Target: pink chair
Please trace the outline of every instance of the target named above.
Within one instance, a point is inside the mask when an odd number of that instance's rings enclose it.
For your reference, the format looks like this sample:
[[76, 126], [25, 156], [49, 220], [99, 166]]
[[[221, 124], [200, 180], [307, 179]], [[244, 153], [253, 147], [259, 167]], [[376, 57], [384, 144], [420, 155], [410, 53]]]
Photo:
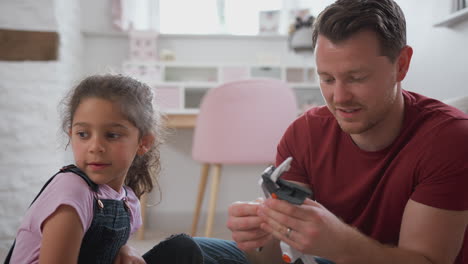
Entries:
[[205, 235], [207, 237], [211, 237], [218, 193], [222, 164], [270, 164], [274, 162], [276, 153], [276, 147], [289, 124], [296, 118], [298, 110], [294, 92], [287, 84], [279, 80], [267, 79], [254, 79], [229, 82], [210, 90], [203, 98], [195, 127], [192, 154], [193, 159], [202, 163], [201, 175], [192, 226], [191, 235], [195, 237], [202, 203], [209, 172], [210, 165], [214, 165], [214, 173], [212, 181]]

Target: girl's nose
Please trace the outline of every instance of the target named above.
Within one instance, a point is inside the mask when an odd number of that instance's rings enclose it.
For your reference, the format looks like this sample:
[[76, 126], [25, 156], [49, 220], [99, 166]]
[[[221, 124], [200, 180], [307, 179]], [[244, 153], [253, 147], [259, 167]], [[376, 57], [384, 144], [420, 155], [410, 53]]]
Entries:
[[97, 137], [92, 138], [90, 144], [89, 151], [95, 153], [103, 152], [105, 151], [105, 147], [103, 143], [103, 139], [100, 139], [102, 138], [95, 136]]

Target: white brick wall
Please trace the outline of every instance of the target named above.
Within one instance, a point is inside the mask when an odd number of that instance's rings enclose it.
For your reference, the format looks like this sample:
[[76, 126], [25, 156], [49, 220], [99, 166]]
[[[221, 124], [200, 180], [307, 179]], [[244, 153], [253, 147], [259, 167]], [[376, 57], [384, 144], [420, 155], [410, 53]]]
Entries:
[[55, 10], [54, 0], [42, 0], [38, 1], [28, 0], [2, 0], [0, 3], [0, 26], [3, 28], [17, 29], [32, 30], [55, 30], [57, 27], [57, 21], [55, 15], [54, 16]]
[[55, 173], [60, 166], [64, 164], [66, 157], [63, 148], [63, 135], [59, 133], [59, 116], [57, 110], [58, 103], [64, 94], [81, 74], [81, 61], [82, 45], [80, 29], [79, 1], [47, 0], [36, 1], [26, 0], [2, 0], [0, 4], [0, 28], [28, 30], [58, 31], [60, 38], [59, 60], [48, 62], [10, 62], [0, 61], [0, 179], [0, 260], [4, 258], [12, 242], [22, 217], [30, 203], [48, 177]]

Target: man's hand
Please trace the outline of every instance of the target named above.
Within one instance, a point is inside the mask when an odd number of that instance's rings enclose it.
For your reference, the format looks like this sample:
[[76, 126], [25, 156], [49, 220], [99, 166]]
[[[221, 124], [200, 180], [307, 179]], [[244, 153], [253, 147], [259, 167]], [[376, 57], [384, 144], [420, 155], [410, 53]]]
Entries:
[[316, 255], [340, 263], [412, 263], [417, 264], [453, 263], [461, 247], [468, 220], [468, 211], [451, 211], [434, 208], [409, 200], [404, 213], [398, 246], [386, 246], [364, 235], [352, 227], [346, 224], [320, 204], [309, 199], [305, 200], [304, 204], [299, 206], [290, 204], [284, 201], [272, 199], [267, 199], [258, 209], [258, 214], [262, 219], [261, 228], [276, 238], [285, 242], [302, 253], [310, 255]]
[[136, 250], [132, 247], [128, 245], [123, 245], [120, 249], [116, 258], [113, 264], [147, 264], [144, 260]]
[[346, 234], [349, 233], [350, 228], [338, 218], [321, 205], [313, 200], [306, 199], [303, 205], [297, 206], [281, 200], [273, 199], [268, 199], [259, 209], [258, 213], [263, 219], [261, 228], [272, 235], [276, 238], [285, 242], [292, 247], [305, 254], [321, 256], [330, 259], [336, 259], [336, 256], [346, 254], [344, 251], [348, 247], [340, 245], [346, 245]]
[[264, 246], [273, 237], [268, 233], [261, 229], [260, 226], [263, 220], [257, 215], [258, 208], [263, 201], [263, 199], [258, 199], [254, 202], [237, 202], [232, 204], [229, 208], [227, 226], [232, 232], [232, 237], [240, 249], [246, 251], [252, 250]]

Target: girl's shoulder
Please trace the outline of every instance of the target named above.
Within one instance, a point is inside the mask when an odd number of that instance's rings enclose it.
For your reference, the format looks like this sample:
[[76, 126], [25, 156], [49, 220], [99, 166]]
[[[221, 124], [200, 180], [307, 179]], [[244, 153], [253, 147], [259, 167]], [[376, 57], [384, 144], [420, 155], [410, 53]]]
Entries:
[[83, 187], [84, 186], [89, 187], [88, 183], [78, 175], [72, 172], [68, 171], [64, 172], [62, 172], [58, 173], [53, 181], [67, 183], [73, 183]]
[[59, 196], [64, 198], [75, 199], [82, 199], [88, 197], [93, 197], [93, 191], [87, 183], [79, 176], [74, 173], [70, 172], [64, 172], [56, 175], [52, 181], [47, 188], [50, 188], [52, 192]]
[[70, 206], [75, 209], [80, 220], [84, 231], [88, 230], [93, 217], [93, 202], [94, 196], [93, 192], [86, 182], [82, 178], [75, 174], [70, 172], [58, 173], [54, 178], [46, 187], [36, 200], [30, 207], [23, 218], [16, 237], [16, 241], [15, 252], [21, 252], [13, 254], [13, 261], [20, 263], [28, 263], [33, 262], [32, 260], [37, 259], [42, 237], [42, 226], [45, 220], [49, 218], [57, 209], [59, 206], [64, 205]]
[[56, 175], [55, 177], [39, 196], [36, 201], [32, 204], [28, 213], [36, 214], [37, 218], [35, 219], [40, 224], [61, 205], [67, 205], [74, 208], [81, 220], [84, 231], [88, 228], [92, 218], [94, 193], [85, 181], [77, 175], [71, 172], [64, 172]]

